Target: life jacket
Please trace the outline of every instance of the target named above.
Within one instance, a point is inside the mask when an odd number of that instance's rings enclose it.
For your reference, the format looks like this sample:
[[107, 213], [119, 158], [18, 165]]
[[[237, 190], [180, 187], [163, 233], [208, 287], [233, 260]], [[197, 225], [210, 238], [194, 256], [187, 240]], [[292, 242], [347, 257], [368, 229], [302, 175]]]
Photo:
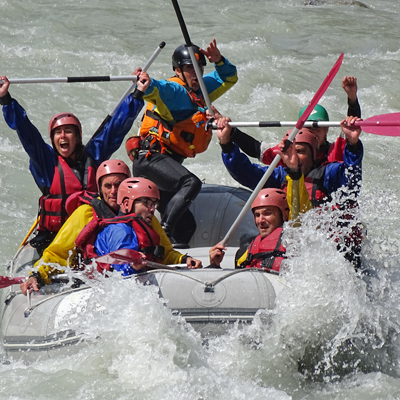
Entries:
[[54, 176], [52, 184], [48, 192], [42, 195], [39, 200], [40, 213], [39, 226], [38, 230], [46, 230], [57, 233], [68, 217], [65, 207], [66, 202], [69, 196], [74, 193], [79, 191], [86, 190], [93, 192], [97, 192], [97, 186], [95, 177], [96, 173], [96, 166], [95, 162], [91, 157], [87, 156], [84, 167], [83, 176], [78, 170], [73, 170], [61, 156], [57, 157]]
[[265, 268], [269, 270], [279, 271], [281, 263], [285, 258], [286, 249], [281, 245], [281, 237], [283, 233], [283, 228], [277, 228], [268, 236], [262, 239], [259, 234], [251, 243], [248, 249], [247, 257], [244, 263], [247, 268]]
[[[162, 262], [164, 254], [164, 248], [160, 244], [160, 238], [157, 232], [142, 218], [134, 214], [130, 214], [112, 218], [100, 218], [96, 215], [85, 227], [76, 238], [75, 243], [83, 258], [83, 262], [89, 262], [98, 256], [95, 248], [95, 244], [98, 233], [106, 227], [112, 224], [124, 223], [130, 225], [137, 235], [138, 247], [138, 251], [144, 253], [148, 261]], [[102, 263], [97, 263], [97, 268], [100, 273], [111, 270], [110, 264]]]
[[315, 168], [311, 171], [304, 180], [306, 188], [309, 194], [310, 200], [313, 206], [314, 207], [318, 207], [322, 204], [331, 201], [331, 196], [329, 192], [325, 188], [323, 184], [325, 175], [326, 165]]
[[211, 129], [205, 130], [207, 119], [204, 107], [204, 103], [203, 99], [197, 96], [193, 91], [189, 89], [181, 79], [177, 77], [171, 77], [168, 81], [176, 82], [185, 88], [193, 104], [194, 108], [198, 110], [189, 118], [185, 120], [177, 122], [163, 120], [161, 116], [154, 111], [155, 107], [152, 103], [148, 103], [144, 118], [141, 125], [140, 134], [143, 139], [150, 139], [149, 147], [149, 151], [146, 156], [148, 156], [156, 143], [160, 145], [160, 148], [156, 150], [162, 153], [170, 153], [171, 151], [185, 157], [193, 157], [197, 154], [204, 152], [208, 147], [212, 137], [212, 133]]
[[326, 142], [323, 146], [318, 149], [317, 154], [317, 165], [324, 165], [333, 162], [343, 162], [344, 154], [346, 143], [346, 139], [342, 137], [338, 137], [335, 143]]
[[[311, 202], [314, 207], [318, 207], [322, 204], [326, 202], [331, 201], [331, 197], [329, 193], [325, 188], [323, 184], [326, 167], [326, 165], [324, 165], [311, 170], [310, 173], [304, 179], [305, 186], [309, 196]], [[287, 192], [287, 182], [286, 179], [281, 188]]]

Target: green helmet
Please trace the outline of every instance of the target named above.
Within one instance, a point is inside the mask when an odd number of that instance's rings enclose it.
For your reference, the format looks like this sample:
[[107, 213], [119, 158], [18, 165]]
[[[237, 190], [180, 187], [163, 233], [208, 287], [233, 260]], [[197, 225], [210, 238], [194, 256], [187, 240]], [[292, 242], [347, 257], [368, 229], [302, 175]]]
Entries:
[[[329, 121], [329, 116], [325, 108], [321, 105], [317, 104], [313, 110], [311, 112], [308, 118], [307, 117], [307, 121]], [[299, 114], [299, 118], [300, 118], [308, 106], [304, 106], [300, 111]]]

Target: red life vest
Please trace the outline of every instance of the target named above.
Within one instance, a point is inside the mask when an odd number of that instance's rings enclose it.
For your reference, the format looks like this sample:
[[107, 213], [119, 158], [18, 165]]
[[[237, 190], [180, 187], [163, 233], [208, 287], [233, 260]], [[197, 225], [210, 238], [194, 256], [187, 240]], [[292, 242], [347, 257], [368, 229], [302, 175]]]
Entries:
[[85, 163], [83, 176], [78, 179], [79, 173], [73, 171], [64, 158], [58, 155], [53, 181], [48, 194], [44, 194], [40, 197], [39, 202], [40, 209], [39, 230], [46, 230], [57, 233], [68, 217], [65, 207], [66, 202], [69, 196], [77, 191], [87, 190], [91, 192], [97, 192], [97, 186], [95, 177], [96, 173], [96, 165], [94, 160], [88, 156]]
[[[327, 142], [321, 147], [317, 151], [317, 159], [316, 161], [317, 165], [324, 165], [328, 163], [335, 162], [343, 162], [343, 158], [346, 144], [346, 138], [338, 137], [335, 143], [331, 143]], [[279, 146], [275, 146], [265, 150], [261, 155], [262, 162], [266, 165], [270, 165], [274, 159], [276, 155], [273, 150], [279, 150]], [[286, 166], [281, 159], [277, 165]]]
[[[138, 247], [139, 245], [138, 251], [144, 253], [148, 261], [162, 262], [164, 248], [160, 246], [160, 238], [157, 232], [142, 218], [133, 214], [132, 214], [122, 216], [113, 218], [99, 218], [96, 214], [94, 217], [79, 234], [75, 241], [76, 246], [83, 256], [83, 261], [89, 261], [98, 256], [94, 247], [98, 233], [107, 226], [112, 224], [123, 223], [129, 224], [133, 229], [137, 235]], [[102, 263], [97, 263], [97, 270], [101, 273], [105, 270], [110, 270], [111, 268], [110, 264]]]
[[343, 162], [343, 158], [346, 144], [346, 138], [338, 137], [335, 143], [331, 143], [327, 142], [323, 147], [318, 149], [317, 156], [317, 161], [318, 165], [322, 165], [333, 162]]
[[149, 153], [156, 142], [159, 142], [161, 153], [170, 152], [172, 151], [184, 157], [195, 157], [196, 154], [204, 152], [208, 147], [212, 137], [212, 133], [211, 129], [205, 131], [205, 126], [207, 119], [204, 109], [204, 103], [203, 99], [198, 97], [193, 91], [188, 88], [182, 80], [177, 77], [168, 78], [168, 81], [172, 81], [180, 84], [185, 88], [193, 104], [199, 111], [196, 112], [189, 118], [180, 122], [166, 121], [153, 111], [155, 106], [149, 102], [140, 130], [140, 134], [143, 139], [151, 135], [151, 140], [149, 144]]
[[246, 268], [265, 268], [270, 270], [279, 271], [281, 263], [285, 258], [286, 249], [281, 245], [281, 237], [283, 233], [283, 228], [277, 228], [269, 235], [261, 240], [261, 235], [259, 235], [253, 240], [248, 249], [247, 257], [245, 262]]

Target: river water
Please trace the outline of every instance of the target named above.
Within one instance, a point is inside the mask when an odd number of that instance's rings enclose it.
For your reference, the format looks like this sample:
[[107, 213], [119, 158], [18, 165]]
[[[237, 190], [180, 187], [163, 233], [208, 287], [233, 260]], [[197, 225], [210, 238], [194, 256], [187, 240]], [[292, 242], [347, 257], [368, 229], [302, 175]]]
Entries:
[[[368, 237], [364, 240], [363, 263], [376, 268], [379, 280], [373, 279], [369, 289], [326, 238], [328, 232], [321, 229], [332, 215], [325, 213], [307, 215], [300, 230], [288, 231], [287, 250], [296, 255], [286, 276], [290, 288], [282, 293], [273, 312], [261, 313], [253, 325], [243, 330], [233, 328], [231, 332], [204, 345], [200, 337], [177, 316], [171, 316], [152, 291], [120, 284], [117, 291], [110, 280], [105, 292], [99, 291], [96, 301], [108, 309], [107, 313], [98, 312], [95, 306], [79, 324], [90, 326], [93, 337], [102, 336], [101, 345], [92, 344], [76, 356], [35, 361], [31, 364], [16, 361], [0, 364], [0, 393], [2, 399], [266, 399], [400, 399], [399, 288], [398, 260], [400, 244], [398, 194], [400, 138], [363, 133], [364, 150], [363, 179], [358, 215], [368, 228]], [[192, 41], [203, 47], [215, 37], [223, 55], [238, 67], [239, 80], [236, 86], [214, 104], [221, 112], [236, 121], [295, 120], [299, 109], [311, 99], [340, 54], [345, 53], [343, 66], [320, 102], [328, 109], [331, 120], [341, 120], [347, 113], [346, 95], [340, 86], [344, 75], [357, 76], [363, 117], [400, 111], [400, 83], [397, 76], [400, 58], [399, 3], [392, 0], [365, 0], [364, 4], [349, 0], [316, 0], [307, 5], [301, 0], [253, 1], [245, 3], [237, 0], [201, 1], [181, 0], [181, 7]], [[148, 72], [155, 78], [172, 77], [171, 53], [184, 40], [172, 5], [169, 1], [41, 0], [0, 0], [0, 73], [12, 78], [100, 75], [126, 75], [145, 63], [162, 40], [168, 43]], [[53, 114], [67, 110], [79, 115], [87, 141], [113, 107], [129, 84], [125, 82], [101, 83], [13, 85], [10, 89], [47, 140], [47, 124]], [[35, 218], [39, 193], [28, 170], [28, 160], [16, 134], [0, 119], [0, 261], [2, 265], [10, 260]], [[224, 170], [217, 142], [214, 138], [208, 151], [184, 164], [207, 183], [236, 184]], [[246, 133], [275, 144], [286, 133], [283, 128], [269, 129], [247, 128]], [[331, 127], [328, 138], [335, 140], [338, 130]], [[127, 161], [123, 147], [114, 155]]]

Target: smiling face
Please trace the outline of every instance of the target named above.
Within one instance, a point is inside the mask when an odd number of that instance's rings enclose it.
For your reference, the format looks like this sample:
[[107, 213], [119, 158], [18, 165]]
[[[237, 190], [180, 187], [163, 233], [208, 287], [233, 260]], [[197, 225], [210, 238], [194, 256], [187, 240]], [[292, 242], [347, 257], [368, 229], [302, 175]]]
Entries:
[[[182, 66], [182, 68], [177, 68], [175, 71], [176, 75], [185, 82], [186, 82], [190, 89], [191, 89], [196, 92], [198, 89], [199, 91], [200, 86], [199, 82], [197, 78], [194, 66], [191, 64], [187, 64]], [[204, 68], [200, 67], [202, 72], [203, 72]]]
[[76, 131], [76, 127], [73, 125], [63, 125], [56, 128], [52, 131], [53, 137], [53, 144], [57, 152], [64, 158], [73, 157], [76, 147], [78, 143], [78, 135]]
[[266, 237], [272, 233], [276, 229], [283, 225], [283, 220], [281, 212], [279, 208], [275, 206], [266, 206], [264, 207], [257, 207], [254, 211], [254, 220], [262, 239]]
[[117, 203], [117, 198], [118, 188], [122, 181], [126, 179], [126, 175], [122, 174], [111, 174], [107, 175], [101, 179], [101, 195], [103, 199], [110, 208], [115, 212], [119, 211], [119, 207]]

